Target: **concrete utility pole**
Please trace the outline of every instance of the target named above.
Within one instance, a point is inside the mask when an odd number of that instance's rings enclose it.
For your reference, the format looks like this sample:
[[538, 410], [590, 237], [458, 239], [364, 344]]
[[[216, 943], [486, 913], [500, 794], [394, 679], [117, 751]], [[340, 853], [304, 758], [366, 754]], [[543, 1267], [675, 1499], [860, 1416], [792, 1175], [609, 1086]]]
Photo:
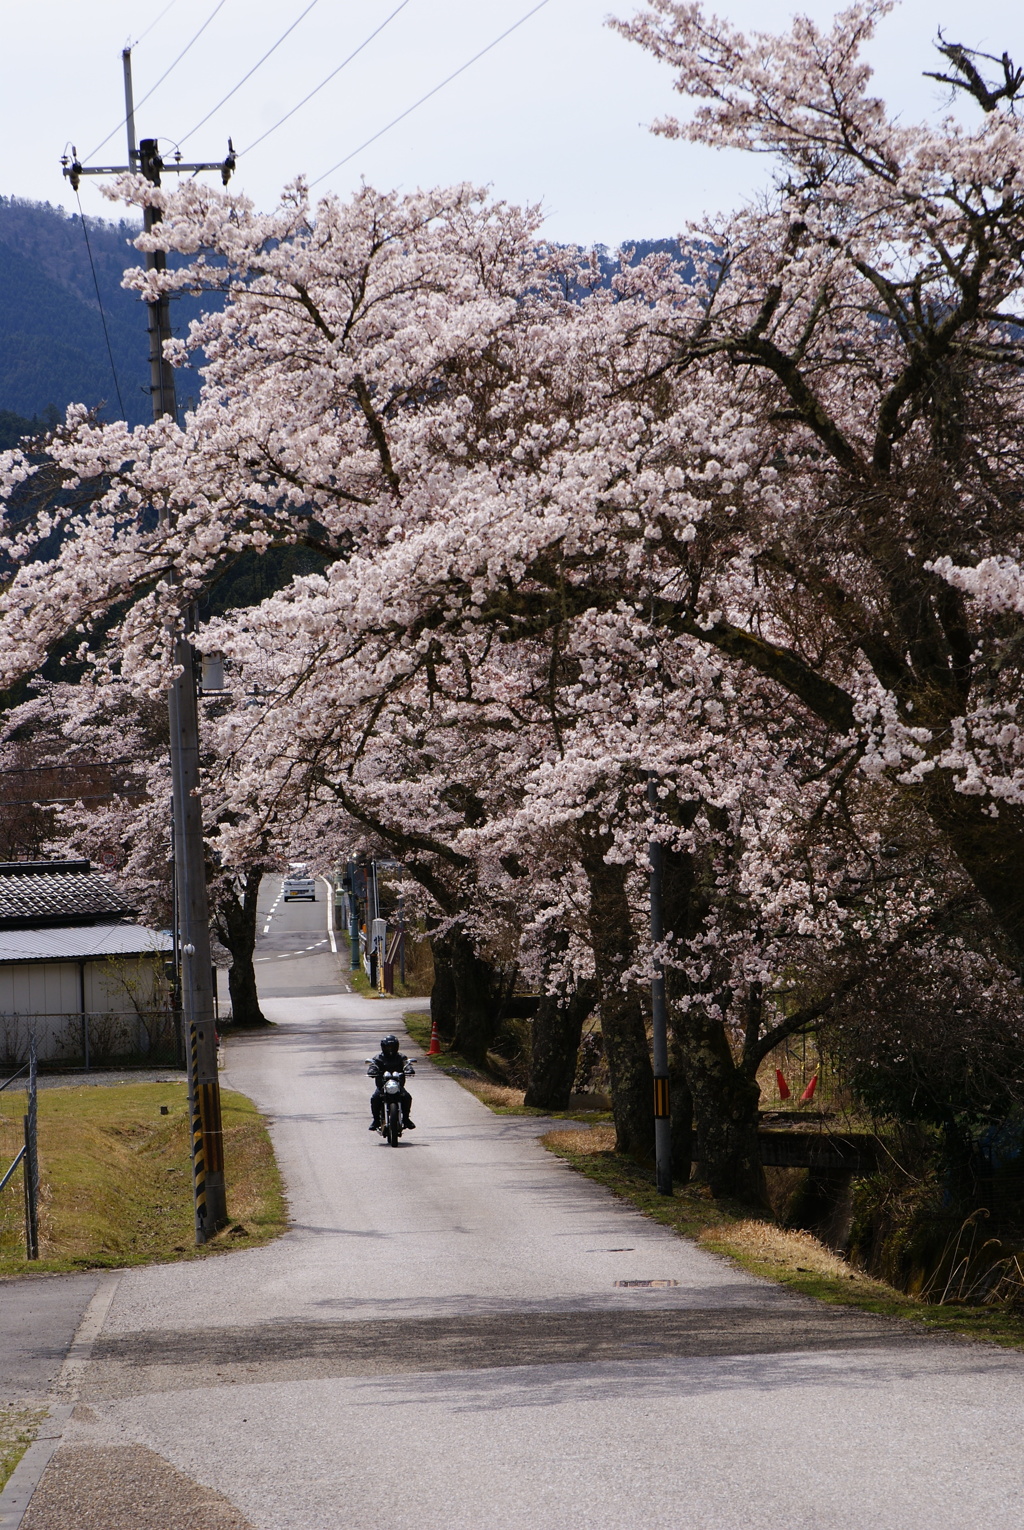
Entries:
[[[187, 1039], [196, 1241], [201, 1244], [227, 1222], [221, 1113], [201, 799], [199, 795], [199, 729], [194, 650], [185, 630], [173, 637], [173, 655], [177, 673], [169, 695], [170, 749], [172, 773], [174, 859], [178, 947], [181, 957], [183, 1016]], [[154, 185], [160, 185], [164, 165], [156, 138], [136, 142], [130, 48], [122, 50], [129, 166], [82, 167], [75, 152], [64, 163], [64, 173], [76, 190], [82, 176], [140, 172]], [[171, 338], [169, 299], [164, 295], [146, 305], [153, 418], [176, 418], [175, 375], [164, 355], [164, 343]], [[235, 157], [231, 142], [223, 162], [182, 164], [179, 157], [168, 168], [181, 173], [218, 170], [226, 186], [234, 167]], [[166, 256], [160, 251], [146, 253], [147, 270], [166, 270]], [[144, 227], [148, 233], [160, 220], [160, 210], [149, 206], [144, 209]]]
[[[659, 956], [654, 956], [651, 991], [652, 1009], [656, 1182], [658, 1192], [669, 1196], [673, 1194], [670, 1092], [668, 1059], [667, 1014], [663, 964]], [[654, 833], [649, 843], [650, 885], [650, 924], [652, 948], [658, 949], [664, 937], [662, 897], [663, 883], [663, 846]], [[657, 813], [658, 801], [656, 780], [653, 775], [648, 775], [647, 797], [653, 816]]]
[[359, 926], [357, 885], [357, 868], [354, 860], [349, 860], [347, 870], [349, 885], [349, 927], [350, 949], [350, 968], [354, 971], [360, 969]]

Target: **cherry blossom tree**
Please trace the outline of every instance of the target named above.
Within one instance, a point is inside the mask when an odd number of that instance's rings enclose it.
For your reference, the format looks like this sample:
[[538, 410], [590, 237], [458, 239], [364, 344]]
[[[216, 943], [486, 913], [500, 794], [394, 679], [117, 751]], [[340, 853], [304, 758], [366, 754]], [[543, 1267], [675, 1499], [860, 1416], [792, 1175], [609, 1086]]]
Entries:
[[[688, 118], [656, 125], [668, 137], [768, 155], [776, 167], [770, 188], [746, 211], [700, 228], [705, 277], [687, 293], [655, 294], [636, 377], [654, 388], [683, 373], [701, 377], [749, 420], [748, 448], [723, 469], [737, 487], [732, 525], [718, 521], [714, 579], [705, 579], [702, 603], [674, 610], [672, 619], [701, 626], [707, 641], [781, 684], [837, 737], [857, 737], [864, 768], [899, 782], [930, 816], [995, 914], [1021, 962], [1024, 940], [1017, 646], [1011, 627], [984, 619], [962, 591], [1019, 562], [1021, 481], [1020, 296], [1024, 219], [1020, 75], [1007, 60], [1000, 80], [985, 84], [986, 59], [959, 44], [941, 43], [942, 79], [979, 120], [910, 125], [891, 117], [875, 95], [861, 50], [890, 5], [852, 5], [824, 32], [802, 17], [787, 35], [744, 34], [695, 5], [656, 0], [621, 31], [673, 68], [678, 91], [696, 104]], [[772, 490], [752, 485], [750, 474], [768, 462], [776, 474]]]
[[[956, 964], [955, 916], [980, 896], [1000, 926], [990, 957], [1001, 969], [1024, 951], [1019, 735], [1020, 497], [1019, 280], [1024, 231], [1015, 73], [989, 87], [968, 51], [946, 46], [943, 69], [981, 108], [982, 123], [910, 127], [887, 118], [859, 52], [886, 7], [852, 7], [825, 33], [800, 20], [786, 37], [744, 36], [693, 6], [659, 0], [622, 31], [670, 63], [697, 112], [665, 134], [773, 155], [778, 173], [758, 205], [692, 232], [693, 272], [660, 255], [622, 267], [609, 288], [584, 261], [541, 245], [536, 219], [465, 190], [310, 204], [298, 183], [274, 216], [193, 184], [174, 195], [128, 180], [129, 199], [159, 198], [163, 219], [147, 240], [187, 257], [180, 271], [133, 277], [139, 289], [219, 287], [227, 303], [173, 350], [179, 365], [205, 351], [201, 400], [187, 421], [129, 433], [73, 417], [49, 455], [67, 485], [96, 484], [92, 508], [12, 529], [6, 551], [21, 564], [0, 598], [0, 638], [9, 674], [32, 668], [54, 636], [127, 600], [117, 663], [144, 690], [166, 679], [166, 622], [227, 560], [283, 541], [315, 546], [327, 566], [205, 634], [267, 700], [225, 719], [221, 836], [228, 858], [289, 804], [305, 803], [330, 836], [360, 824], [410, 867], [458, 971], [457, 1032], [476, 1057], [486, 1056], [496, 970], [518, 964], [543, 986], [562, 1077], [588, 983], [600, 1007], [620, 1147], [643, 1156], [651, 1144], [646, 846], [653, 833], [666, 845], [670, 931], [661, 954], [670, 974], [681, 1157], [692, 1103], [699, 1158], [714, 1190], [758, 1201], [757, 1071], [773, 1045], [833, 1013], [912, 942]], [[37, 466], [13, 457], [7, 478], [23, 492]], [[908, 849], [884, 825], [913, 824]]]
[[[171, 348], [180, 366], [202, 347], [206, 360], [199, 403], [181, 427], [169, 419], [130, 431], [123, 424], [99, 425], [74, 408], [45, 454], [4, 453], [0, 486], [9, 499], [3, 550], [16, 572], [0, 594], [0, 681], [32, 672], [61, 637], [131, 598], [121, 640], [136, 668], [166, 648], [166, 622], [203, 592], [212, 571], [247, 549], [302, 541], [331, 559], [446, 509], [465, 474], [457, 424], [468, 403], [464, 377], [475, 370], [479, 409], [504, 372], [498, 339], [531, 327], [531, 286], [539, 303], [553, 299], [534, 214], [488, 203], [471, 187], [400, 197], [365, 189], [346, 205], [327, 197], [312, 210], [301, 182], [289, 191], [276, 215], [257, 216], [248, 202], [191, 182], [174, 194], [131, 176], [118, 189], [131, 205], [157, 201], [163, 221], [137, 243], [195, 256], [173, 272], [128, 274], [143, 296], [157, 288], [225, 292], [228, 302]], [[33, 482], [45, 473], [69, 495], [90, 484], [96, 491], [86, 507], [53, 502], [26, 518], [21, 509]], [[515, 437], [512, 415], [492, 442], [492, 466]]]
[[[966, 895], [954, 864], [925, 875], [904, 855], [897, 874], [881, 824], [892, 809], [892, 787], [857, 774], [858, 753], [795, 711], [785, 690], [685, 634], [676, 636], [651, 619], [649, 557], [630, 569], [636, 539], [608, 534], [580, 565], [599, 588], [615, 585], [618, 611], [564, 613], [558, 638], [515, 630], [525, 591], [508, 604], [504, 572], [489, 597], [474, 603], [465, 546], [456, 568], [439, 563], [437, 529], [430, 526], [306, 581], [210, 629], [207, 636], [259, 683], [267, 707], [237, 741], [246, 788], [275, 795], [297, 778], [328, 814], [330, 800], [396, 849], [446, 919], [459, 922], [473, 957], [501, 949], [554, 995], [599, 999], [620, 1146], [643, 1155], [651, 1145], [651, 1090], [644, 993], [650, 974], [645, 908], [647, 840], [656, 831], [668, 850], [669, 968], [680, 1079], [680, 1141], [692, 1095], [700, 1161], [714, 1190], [756, 1201], [762, 1192], [757, 1139], [758, 1067], [780, 1040], [820, 1023], [868, 972]], [[489, 1041], [487, 1016], [460, 1034], [462, 1046], [482, 1058]], [[652, 770], [658, 779], [658, 822], [651, 826], [645, 783]], [[568, 982], [558, 960], [575, 940]], [[508, 553], [507, 517], [501, 517], [501, 553]]]

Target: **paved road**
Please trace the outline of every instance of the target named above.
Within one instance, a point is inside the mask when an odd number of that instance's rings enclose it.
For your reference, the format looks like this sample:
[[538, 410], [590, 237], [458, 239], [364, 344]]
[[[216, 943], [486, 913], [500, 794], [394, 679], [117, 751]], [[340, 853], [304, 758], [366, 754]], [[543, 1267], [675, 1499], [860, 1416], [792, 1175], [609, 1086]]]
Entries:
[[98, 1285], [97, 1275], [84, 1273], [80, 1275], [0, 1281], [0, 1407], [42, 1403], [56, 1379], [86, 1308]]
[[[978, 1530], [1020, 1530], [1024, 1362], [994, 1348], [939, 1340], [863, 1315], [813, 1305], [746, 1276], [644, 1219], [542, 1151], [530, 1119], [495, 1117], [453, 1082], [423, 1067], [414, 1084], [416, 1130], [394, 1151], [368, 1132], [367, 1086], [361, 1063], [403, 1007], [338, 992], [341, 964], [321, 945], [323, 902], [277, 908], [261, 941], [261, 984], [276, 1030], [230, 1042], [227, 1079], [267, 1111], [289, 1192], [294, 1229], [275, 1245], [202, 1263], [128, 1271], [121, 1279], [84, 1379], [81, 1402], [24, 1522], [24, 1530], [205, 1530], [629, 1530]], [[619, 1280], [675, 1281], [656, 1290], [621, 1287]]]

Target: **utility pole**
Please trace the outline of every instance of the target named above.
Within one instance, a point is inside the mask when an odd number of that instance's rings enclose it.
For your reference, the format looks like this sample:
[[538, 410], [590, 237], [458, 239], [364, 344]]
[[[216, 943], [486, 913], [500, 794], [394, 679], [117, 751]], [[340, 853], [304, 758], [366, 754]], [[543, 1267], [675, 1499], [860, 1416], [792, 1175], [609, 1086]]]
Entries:
[[[217, 1050], [199, 767], [199, 727], [194, 651], [187, 634], [192, 614], [172, 637], [176, 675], [169, 694], [170, 747], [172, 778], [174, 863], [177, 918], [176, 932], [181, 961], [181, 979], [189, 1084], [196, 1242], [201, 1245], [227, 1222]], [[169, 167], [160, 158], [158, 139], [136, 141], [130, 47], [122, 52], [129, 165], [84, 167], [75, 153], [63, 159], [64, 173], [76, 191], [82, 176], [139, 172], [156, 187], [165, 168], [181, 173], [217, 170], [226, 186], [236, 162], [230, 139], [227, 156], [222, 162], [183, 164], [179, 153]], [[176, 418], [175, 375], [164, 354], [164, 343], [171, 338], [169, 298], [165, 294], [146, 304], [153, 419]], [[167, 268], [164, 252], [146, 252], [146, 269], [159, 272]], [[144, 228], [148, 232], [161, 220], [160, 210], [148, 205], [144, 208]]]
[[[650, 928], [653, 956], [653, 972], [651, 988], [652, 1011], [656, 1182], [658, 1193], [671, 1196], [673, 1192], [670, 1092], [668, 1058], [667, 1013], [663, 962], [657, 952], [664, 938], [663, 903], [663, 846], [657, 837], [655, 825], [649, 845], [650, 885]], [[654, 819], [658, 808], [657, 784], [653, 774], [648, 774], [647, 799]]]
[[357, 869], [355, 860], [350, 860], [347, 867], [350, 891], [349, 896], [349, 928], [350, 950], [350, 969], [354, 971], [360, 968], [358, 900], [357, 889]]

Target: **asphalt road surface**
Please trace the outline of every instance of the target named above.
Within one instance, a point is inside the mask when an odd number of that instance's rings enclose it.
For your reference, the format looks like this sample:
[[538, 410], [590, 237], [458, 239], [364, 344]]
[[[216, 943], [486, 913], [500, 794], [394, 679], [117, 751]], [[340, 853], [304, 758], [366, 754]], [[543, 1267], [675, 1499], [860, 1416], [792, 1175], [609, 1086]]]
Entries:
[[[230, 1041], [226, 1082], [250, 1095], [268, 1115], [290, 1198], [293, 1229], [274, 1245], [205, 1262], [124, 1272], [83, 1376], [78, 1406], [22, 1524], [33, 1530], [509, 1530], [1021, 1530], [1024, 1360], [989, 1346], [937, 1339], [883, 1320], [794, 1298], [729, 1266], [648, 1221], [543, 1151], [532, 1119], [497, 1117], [425, 1062], [412, 1085], [416, 1126], [395, 1151], [370, 1132], [364, 1061], [405, 1006], [343, 993], [344, 956], [331, 955], [323, 902], [272, 906], [280, 885], [266, 884], [258, 972], [273, 1031]], [[618, 1285], [632, 1279], [674, 1282], [654, 1289]]]

